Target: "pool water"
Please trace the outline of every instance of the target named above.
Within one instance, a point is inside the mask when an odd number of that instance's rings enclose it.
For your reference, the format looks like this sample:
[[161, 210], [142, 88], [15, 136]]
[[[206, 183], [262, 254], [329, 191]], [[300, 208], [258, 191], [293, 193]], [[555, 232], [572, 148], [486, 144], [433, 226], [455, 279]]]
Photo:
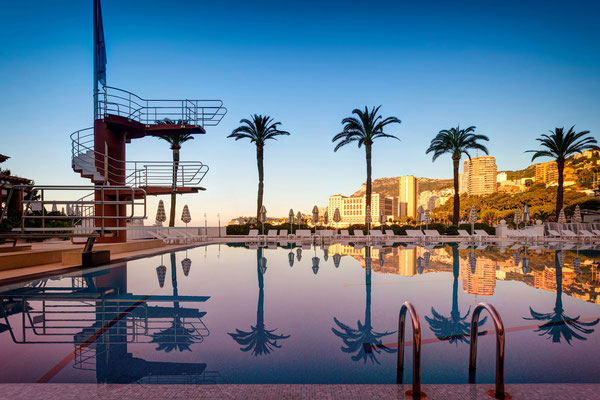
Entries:
[[[470, 323], [473, 307], [482, 300], [497, 307], [506, 328], [506, 383], [575, 382], [600, 382], [600, 283], [596, 274], [600, 253], [589, 249], [554, 250], [524, 246], [471, 248], [464, 245], [371, 247], [334, 244], [325, 247], [261, 248], [236, 244], [204, 246], [14, 286], [0, 288], [0, 350], [2, 354], [0, 382], [175, 383], [395, 383], [398, 313], [403, 301], [411, 301], [419, 312], [422, 329], [422, 382], [427, 383], [467, 383]], [[477, 382], [494, 382], [495, 338], [491, 319], [484, 311], [481, 320], [478, 354]], [[411, 382], [412, 346], [406, 347], [404, 382]]]

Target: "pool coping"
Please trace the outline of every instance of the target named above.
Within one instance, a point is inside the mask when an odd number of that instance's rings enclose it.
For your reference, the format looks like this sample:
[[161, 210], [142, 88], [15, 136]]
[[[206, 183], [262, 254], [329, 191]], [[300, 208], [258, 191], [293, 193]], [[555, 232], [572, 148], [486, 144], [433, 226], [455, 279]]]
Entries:
[[[139, 399], [144, 400], [159, 398], [184, 399], [265, 399], [269, 398], [286, 399], [324, 398], [329, 399], [408, 399], [405, 393], [411, 385], [377, 384], [240, 384], [202, 385], [177, 384], [173, 385], [127, 384], [82, 384], [59, 383], [57, 384], [0, 384], [0, 395], [5, 398], [29, 400], [33, 398], [55, 399], [98, 398], [105, 400]], [[536, 384], [506, 384], [506, 391], [512, 399], [550, 399], [554, 398], [567, 399], [598, 398], [600, 384], [576, 383], [540, 383]], [[494, 399], [487, 392], [493, 388], [493, 384], [423, 384], [423, 391], [429, 399]]]

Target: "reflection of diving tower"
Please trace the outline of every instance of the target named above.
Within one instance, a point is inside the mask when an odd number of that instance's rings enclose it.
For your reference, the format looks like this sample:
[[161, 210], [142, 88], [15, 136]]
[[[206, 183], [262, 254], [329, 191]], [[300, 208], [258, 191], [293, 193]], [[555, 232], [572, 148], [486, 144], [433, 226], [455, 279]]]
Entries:
[[204, 188], [198, 186], [208, 171], [208, 166], [198, 161], [161, 162], [157, 161], [126, 161], [126, 144], [141, 137], [207, 133], [205, 127], [217, 125], [227, 112], [220, 100], [154, 100], [144, 99], [130, 92], [106, 85], [106, 58], [100, 0], [94, 0], [94, 127], [72, 133], [72, 166], [74, 171], [91, 180], [96, 187], [93, 200], [85, 204], [95, 204], [87, 209], [88, 214], [93, 213], [94, 218], [87, 218], [89, 223], [110, 231], [110, 227], [119, 227], [112, 237], [102, 237], [103, 241], [126, 242], [126, 221], [135, 218], [133, 210], [127, 210], [128, 202], [150, 195], [196, 193]]
[[[177, 351], [170, 352], [172, 358], [168, 361], [156, 361], [136, 357], [128, 346], [137, 344], [155, 347], [155, 351], [190, 350], [193, 345], [201, 343], [211, 334], [202, 319], [207, 313], [186, 303], [193, 303], [198, 306], [209, 300], [209, 296], [195, 296], [179, 295], [175, 288], [173, 295], [138, 295], [127, 292], [127, 264], [92, 272], [84, 272], [71, 278], [71, 285], [66, 285], [68, 278], [63, 277], [57, 282], [42, 280], [24, 287], [0, 292], [0, 333], [7, 331], [15, 343], [34, 343], [39, 345], [74, 344], [73, 369], [95, 371], [98, 383], [217, 383], [221, 376], [215, 371], [206, 371], [207, 363], [178, 362]], [[40, 381], [48, 383], [61, 369], [53, 368]], [[172, 278], [174, 286], [177, 278], [172, 267]]]

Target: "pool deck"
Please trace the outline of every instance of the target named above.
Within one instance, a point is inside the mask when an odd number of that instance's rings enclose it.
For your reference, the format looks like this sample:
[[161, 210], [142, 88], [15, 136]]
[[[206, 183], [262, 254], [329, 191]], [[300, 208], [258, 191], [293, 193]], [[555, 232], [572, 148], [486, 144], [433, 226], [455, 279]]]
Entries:
[[[223, 385], [154, 385], [78, 384], [0, 384], [0, 399], [29, 400], [42, 398], [46, 400], [94, 399], [99, 398], [107, 400], [139, 399], [143, 400], [154, 399], [245, 399], [376, 399], [380, 400], [393, 399], [408, 399], [405, 392], [410, 389], [410, 385], [291, 385], [287, 384]], [[600, 399], [600, 384], [508, 384], [505, 389], [512, 399]], [[490, 384], [468, 385], [464, 384], [431, 384], [422, 386], [427, 399], [493, 399], [487, 392], [494, 386]]]

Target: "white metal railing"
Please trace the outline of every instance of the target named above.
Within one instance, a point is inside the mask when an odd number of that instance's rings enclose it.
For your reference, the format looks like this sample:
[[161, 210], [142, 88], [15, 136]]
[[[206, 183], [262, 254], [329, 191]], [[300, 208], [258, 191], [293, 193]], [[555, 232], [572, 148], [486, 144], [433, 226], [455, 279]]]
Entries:
[[199, 161], [180, 161], [176, 164], [172, 161], [126, 161], [117, 159], [105, 154], [105, 151], [96, 151], [94, 147], [94, 140], [93, 127], [75, 131], [70, 135], [71, 141], [72, 165], [73, 169], [77, 169], [77, 162], [84, 162], [81, 157], [87, 157], [86, 162], [91, 163], [92, 168], [107, 181], [124, 182], [126, 186], [141, 187], [159, 187], [172, 186], [174, 172], [176, 177], [175, 181], [177, 187], [193, 187], [199, 185], [209, 170], [209, 166]]
[[217, 126], [228, 111], [221, 100], [162, 99], [144, 99], [133, 93], [115, 87], [105, 86], [103, 91], [98, 92], [95, 99], [100, 116], [117, 115], [148, 125], [164, 119], [179, 121], [186, 125], [201, 126]]
[[[106, 236], [124, 228], [118, 227], [106, 226], [106, 220], [142, 220], [147, 218], [146, 192], [141, 189], [128, 186], [111, 186], [107, 185], [87, 186], [53, 186], [19, 185], [13, 187], [10, 191], [30, 194], [26, 200], [22, 195], [22, 204], [21, 227], [12, 229], [20, 234], [31, 233], [54, 235], [87, 236], [93, 235]], [[67, 199], [55, 200], [60, 197], [68, 197], [68, 193], [80, 193], [84, 191], [89, 193], [75, 200]], [[116, 215], [106, 215], [106, 206], [116, 206]], [[51, 226], [50, 221], [69, 221], [68, 226]], [[65, 214], [48, 211], [60, 207], [66, 207]], [[125, 215], [119, 215], [119, 206], [126, 206], [126, 211]], [[26, 223], [28, 221], [41, 220], [40, 224]], [[109, 194], [115, 200], [106, 200]], [[95, 193], [100, 193], [97, 201]], [[95, 221], [100, 221], [98, 225]], [[36, 194], [35, 198], [31, 195]]]

